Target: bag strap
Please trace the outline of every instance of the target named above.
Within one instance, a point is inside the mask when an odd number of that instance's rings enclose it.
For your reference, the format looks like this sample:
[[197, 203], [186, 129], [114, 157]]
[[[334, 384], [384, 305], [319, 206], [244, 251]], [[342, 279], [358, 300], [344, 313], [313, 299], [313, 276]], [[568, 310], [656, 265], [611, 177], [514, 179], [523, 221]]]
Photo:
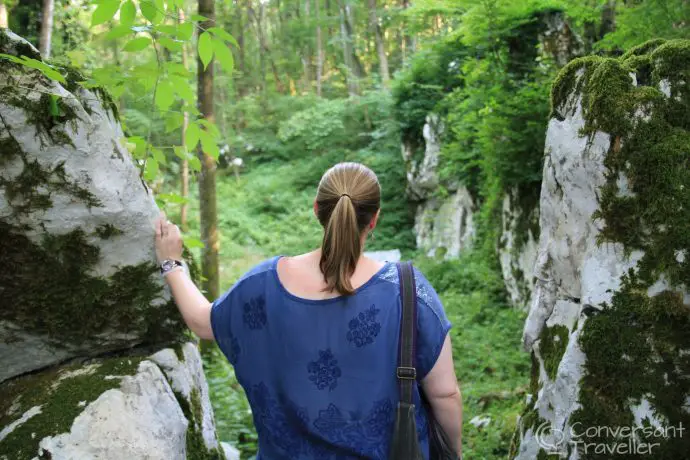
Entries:
[[398, 262], [397, 266], [400, 282], [400, 292], [402, 307], [401, 324], [399, 341], [400, 345], [396, 374], [399, 382], [400, 400], [408, 404], [413, 404], [413, 389], [417, 374], [416, 369], [416, 292], [413, 270], [411, 262]]

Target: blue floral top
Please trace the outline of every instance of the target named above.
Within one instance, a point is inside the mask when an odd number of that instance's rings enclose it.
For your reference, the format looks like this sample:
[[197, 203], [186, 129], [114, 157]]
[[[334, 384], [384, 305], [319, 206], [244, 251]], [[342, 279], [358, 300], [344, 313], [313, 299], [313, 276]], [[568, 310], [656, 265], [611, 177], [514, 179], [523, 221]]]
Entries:
[[[352, 295], [320, 300], [304, 299], [289, 293], [279, 281], [276, 266], [279, 255], [257, 265], [243, 275], [233, 287], [212, 304], [211, 319], [214, 336], [220, 348], [235, 369], [237, 377], [248, 397], [259, 439], [258, 459], [346, 459], [357, 458], [386, 459], [399, 396], [396, 375], [401, 309], [398, 272], [394, 263], [388, 263]], [[435, 364], [447, 333], [451, 326], [436, 292], [422, 274], [415, 269], [418, 308], [417, 379], [423, 378]], [[417, 422], [423, 452], [428, 452], [426, 417], [416, 389]]]

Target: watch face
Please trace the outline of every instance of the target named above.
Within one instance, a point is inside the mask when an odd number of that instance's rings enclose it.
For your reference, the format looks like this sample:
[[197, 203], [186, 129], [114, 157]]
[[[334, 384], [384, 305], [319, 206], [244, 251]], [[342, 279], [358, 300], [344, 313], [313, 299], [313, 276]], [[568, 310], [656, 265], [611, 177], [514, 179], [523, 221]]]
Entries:
[[169, 260], [165, 260], [161, 265], [162, 270], [166, 271], [171, 269], [172, 267], [173, 269], [173, 262]]

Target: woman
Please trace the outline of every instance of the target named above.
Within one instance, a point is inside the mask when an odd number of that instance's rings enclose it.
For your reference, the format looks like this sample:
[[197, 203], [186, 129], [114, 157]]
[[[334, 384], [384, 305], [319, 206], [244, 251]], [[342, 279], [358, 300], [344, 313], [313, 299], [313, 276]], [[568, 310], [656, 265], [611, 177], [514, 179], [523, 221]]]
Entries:
[[[181, 268], [170, 262], [182, 258], [182, 245], [179, 229], [163, 219], [158, 223], [156, 245], [164, 274], [187, 326], [201, 338], [215, 340], [231, 364], [248, 397], [259, 438], [259, 459], [302, 459], [387, 458], [398, 399], [396, 374], [400, 313], [399, 280], [395, 264], [378, 262], [363, 255], [364, 242], [376, 226], [380, 208], [380, 187], [377, 177], [369, 168], [357, 163], [340, 163], [328, 170], [321, 179], [314, 204], [314, 211], [324, 230], [321, 248], [295, 257], [275, 256], [253, 267], [222, 296], [210, 305]], [[448, 332], [450, 325], [437, 294], [421, 273], [415, 270], [418, 308], [417, 377], [435, 415], [460, 454], [461, 444], [462, 403], [453, 365], [451, 344]], [[415, 389], [419, 437], [423, 450], [428, 458], [427, 417]]]

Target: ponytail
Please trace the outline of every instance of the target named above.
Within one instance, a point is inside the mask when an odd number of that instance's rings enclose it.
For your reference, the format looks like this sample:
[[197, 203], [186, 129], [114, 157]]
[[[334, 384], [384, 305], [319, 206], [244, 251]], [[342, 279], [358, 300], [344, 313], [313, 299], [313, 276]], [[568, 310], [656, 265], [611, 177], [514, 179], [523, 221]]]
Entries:
[[324, 230], [320, 263], [320, 268], [327, 284], [327, 291], [335, 290], [345, 295], [350, 295], [355, 292], [349, 279], [353, 273], [362, 251], [360, 236], [360, 232], [357, 221], [357, 217], [354, 205], [350, 196], [345, 194], [340, 196], [330, 216]]
[[363, 250], [361, 238], [365, 227], [370, 223], [380, 206], [380, 187], [376, 175], [367, 167], [359, 163], [345, 162], [331, 167], [321, 179], [316, 196], [317, 216], [324, 229], [319, 266], [326, 284], [324, 291], [336, 291], [344, 295], [350, 295], [355, 292], [350, 281]]

